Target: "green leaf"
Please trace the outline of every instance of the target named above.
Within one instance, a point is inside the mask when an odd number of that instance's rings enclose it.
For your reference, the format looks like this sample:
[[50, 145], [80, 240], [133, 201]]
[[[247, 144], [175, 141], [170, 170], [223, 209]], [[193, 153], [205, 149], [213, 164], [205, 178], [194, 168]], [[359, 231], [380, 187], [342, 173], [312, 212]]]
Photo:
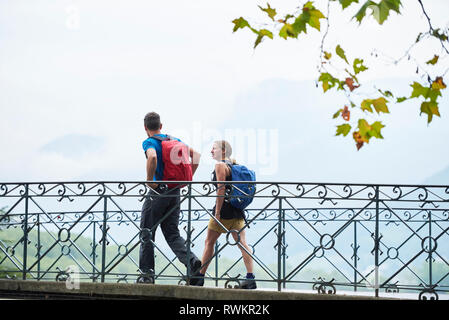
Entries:
[[340, 109], [333, 115], [333, 119], [334, 119], [338, 118], [343, 110], [344, 109]]
[[338, 126], [337, 127], [336, 136], [340, 135], [347, 136], [351, 129], [352, 128], [351, 125], [347, 124], [343, 124]]
[[358, 3], [358, 0], [339, 0], [340, 4], [342, 5], [342, 9], [344, 9], [351, 5], [353, 3]]
[[360, 24], [362, 20], [363, 20], [366, 15], [366, 11], [368, 7], [373, 6], [373, 5], [376, 6], [377, 4], [372, 1], [366, 1], [355, 15], [353, 18], [357, 18], [356, 19], [359, 23]]
[[425, 98], [426, 99], [430, 99], [430, 101], [435, 102], [437, 101], [438, 96], [442, 96], [440, 90], [435, 88], [429, 87], [425, 87], [418, 83], [419, 82], [414, 82], [411, 86], [413, 89], [412, 93], [410, 97], [411, 98], [417, 98], [421, 96]]
[[[359, 119], [358, 124], [359, 132], [362, 137], [368, 136], [367, 135], [367, 134], [371, 129], [371, 127], [365, 119]], [[369, 136], [368, 139], [369, 141]]]
[[440, 117], [438, 105], [436, 102], [431, 102], [433, 101], [427, 102], [428, 101], [421, 103], [421, 107], [420, 112], [421, 110], [420, 116], [422, 113], [426, 113], [428, 116], [428, 123], [430, 123], [431, 122], [434, 115], [438, 116]]
[[355, 74], [357, 74], [364, 71], [368, 69], [367, 67], [363, 65], [363, 59], [360, 59], [356, 58], [353, 63], [353, 67]]
[[297, 38], [298, 34], [293, 28], [292, 24], [286, 23], [285, 23], [283, 27], [281, 29], [279, 33], [279, 36], [285, 39], [287, 39], [287, 37]]
[[372, 113], [373, 113], [373, 110], [371, 106], [372, 104], [372, 100], [370, 99], [366, 99], [362, 101], [361, 106], [362, 111], [368, 111]]
[[310, 14], [309, 25], [314, 28], [320, 31], [320, 19], [325, 19], [325, 18], [324, 14], [320, 11], [316, 9], [313, 9], [309, 10]]
[[326, 51], [324, 51], [324, 56], [326, 60], [330, 60], [332, 56], [332, 54]]
[[361, 7], [354, 17], [360, 24], [366, 15], [366, 10], [371, 8], [371, 14], [375, 19], [381, 25], [386, 21], [389, 16], [390, 10], [400, 13], [401, 0], [383, 0], [376, 4], [374, 1], [366, 1], [364, 5]]
[[312, 27], [320, 31], [320, 19], [325, 19], [324, 14], [313, 6], [313, 2], [309, 1], [303, 6], [302, 13], [297, 17], [295, 21], [292, 25], [295, 32], [299, 34], [302, 32], [307, 33], [307, 24]]
[[435, 37], [442, 41], [447, 41], [448, 39], [448, 37], [444, 32], [440, 33], [439, 28], [433, 31], [431, 35], [434, 37]]
[[377, 121], [370, 125], [365, 119], [359, 119], [358, 123], [358, 127], [360, 135], [363, 139], [368, 143], [372, 136], [379, 139], [383, 139], [383, 136], [381, 134], [381, 129], [385, 127], [385, 126], [380, 123], [382, 122]]
[[246, 27], [250, 27], [249, 23], [242, 17], [239, 18], [234, 20], [231, 22], [235, 24], [234, 25], [233, 32], [235, 32], [239, 29], [242, 29]]
[[381, 97], [372, 101], [374, 107], [377, 113], [383, 112], [384, 113], [389, 113], [388, 107], [387, 107], [386, 103], [388, 102], [385, 98]]
[[438, 55], [434, 55], [434, 57], [430, 60], [425, 63], [428, 64], [434, 65], [438, 62], [439, 58], [439, 56]]
[[260, 5], [259, 7], [262, 11], [266, 12], [269, 17], [274, 21], [274, 18], [276, 15], [277, 14], [276, 9], [272, 8], [271, 8], [269, 3], [267, 3], [267, 8], [262, 8]]
[[362, 101], [361, 106], [362, 111], [368, 111], [372, 113], [373, 113], [373, 110], [371, 106], [373, 106], [376, 112], [378, 113], [382, 112], [385, 113], [389, 113], [388, 107], [387, 107], [386, 103], [388, 102], [385, 98], [381, 97], [377, 99], [366, 99]]
[[324, 92], [334, 87], [338, 84], [340, 87], [340, 81], [336, 78], [331, 75], [332, 74], [326, 73], [321, 73], [319, 78], [318, 81], [321, 82], [322, 82], [322, 87]]
[[371, 125], [371, 129], [370, 134], [375, 137], [379, 139], [383, 139], [383, 136], [381, 134], [381, 129], [385, 126], [380, 123], [382, 122], [377, 121], [372, 124]]
[[391, 91], [388, 90], [384, 91], [380, 90], [382, 89], [378, 89], [378, 90], [383, 96], [388, 97], [394, 98], [394, 97]]
[[397, 98], [397, 101], [395, 102], [400, 103], [408, 99], [407, 97], [401, 97]]
[[347, 64], [349, 64], [349, 63], [347, 59], [344, 51], [340, 46], [341, 45], [337, 45], [336, 50], [337, 55], [341, 58], [346, 61]]
[[266, 36], [270, 38], [271, 39], [273, 39], [273, 35], [272, 32], [266, 29], [262, 29], [258, 31], [258, 36], [255, 42], [254, 48], [256, 48], [258, 44], [262, 41], [262, 38]]

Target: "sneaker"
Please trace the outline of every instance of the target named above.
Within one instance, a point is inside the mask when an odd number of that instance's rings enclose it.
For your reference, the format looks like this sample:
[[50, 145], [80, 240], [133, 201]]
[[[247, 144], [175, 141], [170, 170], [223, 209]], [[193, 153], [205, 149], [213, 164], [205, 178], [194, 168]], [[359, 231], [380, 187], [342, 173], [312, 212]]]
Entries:
[[256, 281], [253, 279], [247, 279], [241, 282], [240, 289], [255, 289], [257, 288]]

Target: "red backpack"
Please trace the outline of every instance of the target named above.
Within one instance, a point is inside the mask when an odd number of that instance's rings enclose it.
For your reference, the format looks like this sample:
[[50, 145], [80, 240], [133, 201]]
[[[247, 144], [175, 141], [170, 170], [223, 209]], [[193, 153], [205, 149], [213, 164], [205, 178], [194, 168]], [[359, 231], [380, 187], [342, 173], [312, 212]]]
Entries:
[[[167, 137], [152, 136], [151, 138], [161, 141], [162, 149], [162, 160], [164, 164], [163, 179], [165, 181], [192, 181], [192, 167], [190, 162], [189, 153], [189, 148], [183, 143], [167, 135]], [[172, 184], [166, 185], [171, 189], [177, 187], [183, 187], [186, 185]]]

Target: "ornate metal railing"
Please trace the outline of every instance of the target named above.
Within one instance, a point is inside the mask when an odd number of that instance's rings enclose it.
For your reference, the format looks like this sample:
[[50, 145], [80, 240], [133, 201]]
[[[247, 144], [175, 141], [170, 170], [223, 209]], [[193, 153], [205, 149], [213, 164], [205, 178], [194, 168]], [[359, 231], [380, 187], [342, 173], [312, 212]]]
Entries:
[[[256, 182], [257, 190], [253, 202], [246, 211], [246, 239], [251, 248], [258, 288], [315, 290], [327, 294], [342, 290], [373, 292], [375, 296], [388, 292], [415, 293], [419, 299], [436, 299], [449, 292], [449, 186], [382, 185]], [[0, 183], [0, 274], [4, 277], [40, 280], [47, 279], [65, 280], [69, 275], [69, 268], [76, 269], [82, 281], [134, 282], [141, 274], [138, 267], [138, 252], [143, 239], [140, 224], [140, 217], [143, 200], [150, 195], [150, 188], [143, 182], [48, 182], [42, 183]], [[208, 221], [214, 215], [211, 211], [216, 199], [216, 186], [208, 182], [193, 182], [181, 189], [181, 206], [180, 229], [184, 234], [189, 249], [201, 258]], [[246, 273], [240, 252], [230, 234], [240, 230], [230, 230], [216, 243], [214, 256], [206, 275], [206, 285], [231, 287], [240, 283]], [[154, 243], [156, 256], [155, 283], [189, 284], [189, 273], [178, 261], [159, 232]], [[165, 197], [163, 193], [151, 196]]]

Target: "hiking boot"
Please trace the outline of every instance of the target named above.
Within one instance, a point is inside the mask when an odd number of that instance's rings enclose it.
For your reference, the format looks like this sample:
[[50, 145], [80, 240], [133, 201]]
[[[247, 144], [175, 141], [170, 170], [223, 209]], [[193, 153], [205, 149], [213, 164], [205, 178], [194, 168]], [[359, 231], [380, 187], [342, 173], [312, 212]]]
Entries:
[[152, 276], [139, 276], [136, 281], [136, 283], [141, 284], [154, 284], [154, 277]]
[[204, 275], [202, 274], [198, 271], [193, 276], [195, 277], [190, 279], [190, 283], [188, 283], [192, 286], [204, 286]]
[[240, 289], [255, 289], [257, 288], [256, 281], [253, 279], [247, 279], [241, 282]]
[[195, 260], [194, 260], [190, 267], [191, 267], [190, 270], [191, 274], [196, 275], [198, 274], [202, 265], [202, 264], [201, 260], [197, 259]]

